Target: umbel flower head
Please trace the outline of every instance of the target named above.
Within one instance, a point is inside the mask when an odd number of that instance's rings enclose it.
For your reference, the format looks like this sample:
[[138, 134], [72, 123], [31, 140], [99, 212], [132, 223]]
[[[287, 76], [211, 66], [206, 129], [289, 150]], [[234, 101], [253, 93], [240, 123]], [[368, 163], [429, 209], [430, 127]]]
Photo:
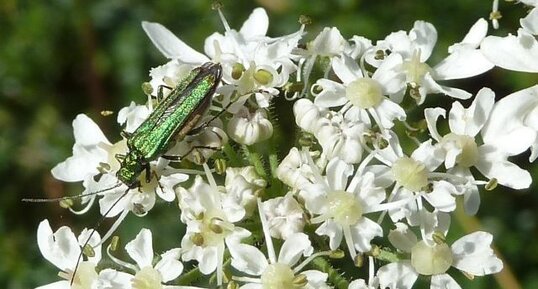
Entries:
[[[142, 84], [147, 101], [141, 104], [132, 103], [118, 110], [117, 122], [123, 129], [121, 140], [112, 144], [91, 118], [81, 113], [73, 120], [74, 142], [72, 155], [52, 169], [52, 176], [66, 182], [83, 183], [82, 210], [69, 209], [78, 215], [88, 212], [97, 200], [102, 216], [117, 218], [102, 236], [96, 231], [84, 229], [78, 238], [64, 225], [54, 233], [46, 219], [38, 225], [38, 245], [44, 257], [58, 268], [60, 280], [38, 288], [117, 289], [177, 289], [226, 287], [271, 289], [292, 288], [410, 289], [420, 275], [431, 282], [431, 288], [457, 289], [462, 287], [449, 275], [457, 269], [469, 277], [496, 274], [504, 265], [492, 249], [493, 235], [482, 231], [455, 237], [451, 245], [445, 239], [454, 221], [450, 218], [462, 203], [466, 213], [475, 215], [480, 208], [480, 193], [499, 185], [518, 190], [531, 186], [532, 174], [515, 163], [517, 157], [530, 151], [529, 162], [538, 159], [538, 85], [514, 92], [497, 101], [494, 89], [485, 87], [476, 92], [443, 85], [443, 81], [469, 78], [498, 67], [534, 73], [538, 11], [535, 7], [521, 21], [518, 36], [489, 36], [487, 21], [477, 19], [460, 42], [452, 44], [436, 66], [430, 64], [438, 36], [435, 24], [417, 20], [410, 30], [400, 30], [374, 40], [356, 34], [347, 40], [336, 27], [324, 27], [319, 34], [306, 38], [306, 16], [286, 35], [268, 36], [269, 18], [264, 8], [255, 8], [238, 30], [231, 28], [221, 11], [217, 9], [223, 28], [206, 37], [202, 53], [188, 45], [159, 23], [143, 22], [142, 27], [157, 48], [169, 61], [150, 70], [148, 82]], [[171, 210], [176, 214], [169, 229], [156, 234], [148, 220], [122, 249], [112, 236], [130, 213], [143, 218], [157, 210]], [[175, 123], [171, 118], [181, 105], [196, 102], [196, 91], [208, 85], [189, 78], [200, 67], [219, 67], [219, 74], [211, 84], [214, 91], [203, 95], [204, 108], [182, 111], [183, 118]], [[122, 182], [118, 170], [136, 175], [135, 182]], [[452, 97], [438, 102], [439, 93]], [[344, 258], [342, 262], [328, 262], [328, 258]], [[165, 145], [157, 147], [155, 138], [162, 139]], [[125, 155], [133, 157], [127, 167]], [[104, 243], [107, 255], [100, 254]], [[436, 105], [448, 102], [449, 108]]]

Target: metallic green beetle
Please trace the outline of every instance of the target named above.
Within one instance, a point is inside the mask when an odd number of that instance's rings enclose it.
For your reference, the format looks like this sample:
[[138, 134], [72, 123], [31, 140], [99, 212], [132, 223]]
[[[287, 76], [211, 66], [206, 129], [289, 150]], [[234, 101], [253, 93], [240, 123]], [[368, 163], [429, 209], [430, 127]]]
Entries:
[[172, 90], [168, 96], [161, 101], [150, 115], [133, 133], [128, 135], [127, 141], [128, 153], [123, 156], [118, 156], [122, 164], [115, 176], [130, 188], [139, 186], [138, 176], [145, 170], [147, 174], [145, 179], [149, 179], [149, 162], [161, 156], [177, 142], [182, 140], [187, 134], [193, 130], [211, 104], [212, 97], [220, 81], [222, 74], [222, 68], [220, 64], [206, 63], [194, 69]]

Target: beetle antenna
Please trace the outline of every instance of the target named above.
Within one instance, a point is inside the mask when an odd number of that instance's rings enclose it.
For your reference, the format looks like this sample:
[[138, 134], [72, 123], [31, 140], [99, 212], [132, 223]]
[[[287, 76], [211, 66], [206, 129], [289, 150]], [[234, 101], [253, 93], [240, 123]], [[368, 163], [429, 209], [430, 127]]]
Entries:
[[120, 183], [108, 188], [88, 193], [84, 194], [81, 194], [73, 196], [68, 196], [57, 198], [25, 198], [20, 201], [24, 202], [38, 203], [59, 202], [65, 200], [76, 199], [97, 194], [100, 193], [113, 189], [120, 187], [123, 183]]

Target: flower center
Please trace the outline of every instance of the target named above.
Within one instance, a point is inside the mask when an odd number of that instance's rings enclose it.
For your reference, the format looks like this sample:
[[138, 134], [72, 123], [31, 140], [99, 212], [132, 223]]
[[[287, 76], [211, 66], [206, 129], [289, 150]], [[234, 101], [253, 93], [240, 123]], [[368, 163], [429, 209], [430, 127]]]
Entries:
[[234, 225], [215, 214], [207, 211], [202, 222], [202, 226], [200, 234], [203, 246], [214, 246], [222, 243], [224, 239], [228, 236], [230, 232], [234, 230]]
[[419, 191], [423, 188], [428, 184], [428, 172], [424, 164], [411, 158], [407, 157], [401, 157], [393, 163], [392, 167], [392, 171], [393, 175], [397, 182], [405, 188], [409, 190], [414, 192]]
[[[98, 274], [95, 270], [95, 265], [90, 262], [85, 261], [80, 263], [75, 276], [72, 282], [71, 289], [88, 289], [92, 288], [92, 283], [98, 278]], [[60, 276], [64, 274], [63, 272], [60, 272]], [[71, 278], [65, 278], [69, 280]]]
[[368, 78], [360, 78], [348, 84], [346, 88], [346, 96], [352, 104], [360, 108], [365, 109], [376, 107], [383, 99], [382, 88], [380, 84], [375, 80]]
[[420, 61], [420, 50], [416, 50], [410, 60], [404, 61], [402, 67], [405, 72], [407, 77], [407, 81], [416, 85], [420, 85], [426, 73], [430, 71], [431, 69], [427, 64]]
[[453, 256], [451, 251], [447, 244], [443, 243], [430, 246], [423, 241], [419, 241], [411, 250], [411, 264], [419, 274], [426, 275], [432, 275], [445, 273], [449, 269], [453, 262]]
[[162, 283], [161, 285], [162, 279], [161, 274], [156, 270], [150, 266], [147, 266], [138, 271], [132, 280], [132, 289], [157, 289], [162, 288]]
[[328, 200], [328, 209], [326, 215], [334, 219], [338, 223], [342, 225], [347, 226], [357, 223], [362, 216], [363, 210], [362, 206], [354, 196], [353, 194], [345, 191], [340, 190], [328, 193], [327, 202]]
[[294, 273], [290, 267], [285, 264], [277, 263], [275, 264], [270, 264], [261, 275], [261, 280], [263, 289], [280, 289], [287, 288], [285, 289], [301, 288], [294, 283], [295, 278]]
[[456, 161], [459, 165], [466, 167], [470, 167], [474, 165], [478, 162], [479, 157], [478, 152], [478, 147], [476, 143], [474, 138], [464, 135], [459, 135], [451, 133], [443, 137], [443, 141], [446, 143], [452, 143], [457, 147], [461, 149], [461, 153], [457, 156]]

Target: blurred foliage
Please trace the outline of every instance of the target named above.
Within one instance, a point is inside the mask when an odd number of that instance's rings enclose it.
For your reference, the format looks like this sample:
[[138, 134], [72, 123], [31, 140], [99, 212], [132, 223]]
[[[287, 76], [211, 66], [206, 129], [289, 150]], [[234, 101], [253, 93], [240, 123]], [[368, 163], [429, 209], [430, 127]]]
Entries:
[[[56, 197], [81, 190], [80, 184], [67, 185], [54, 180], [49, 170], [70, 155], [73, 141], [71, 122], [78, 113], [86, 113], [99, 124], [111, 141], [119, 140], [119, 130], [114, 117], [103, 117], [98, 113], [103, 110], [117, 110], [133, 101], [140, 103], [146, 100], [139, 85], [148, 79], [148, 70], [166, 61], [148, 40], [140, 26], [142, 20], [160, 22], [197, 50], [202, 50], [204, 38], [216, 31], [223, 31], [218, 15], [210, 9], [211, 1], [164, 0], [146, 1], [132, 0], [96, 1], [56, 0], [33, 1], [1, 0], [0, 8], [0, 173], [2, 177], [0, 200], [0, 288], [31, 288], [58, 280], [56, 268], [43, 259], [37, 247], [35, 235], [38, 223], [47, 217], [55, 230], [62, 225], [73, 225], [76, 231], [93, 225], [98, 218], [96, 212], [89, 216], [77, 217], [53, 204], [36, 204], [20, 203], [22, 198]], [[449, 45], [462, 39], [470, 26], [480, 17], [488, 18], [492, 2], [459, 0], [447, 1], [433, 0], [398, 1], [322, 0], [267, 0], [251, 1], [224, 1], [223, 11], [232, 27], [239, 28], [254, 7], [265, 6], [270, 16], [269, 36], [287, 34], [297, 30], [299, 14], [309, 15], [313, 21], [306, 39], [311, 39], [325, 26], [337, 26], [346, 38], [356, 34], [380, 40], [392, 31], [409, 30], [417, 19], [429, 21], [438, 28], [439, 40], [430, 64], [434, 64], [445, 55]], [[538, 288], [538, 236], [537, 219], [538, 191], [535, 187], [523, 192], [515, 192], [504, 189], [483, 193], [483, 203], [479, 215], [482, 228], [496, 235], [495, 244], [524, 288]], [[171, 247], [180, 240], [181, 234], [177, 220], [177, 210], [171, 205], [152, 211], [149, 218], [128, 217], [120, 233], [128, 241], [144, 226], [178, 232], [177, 241], [170, 238], [156, 239], [156, 252]], [[458, 86], [475, 92], [483, 86], [493, 87], [500, 98], [510, 92], [528, 87], [538, 82], [538, 76], [496, 70], [482, 76], [460, 82]], [[525, 8], [501, 2], [502, 17], [500, 30], [492, 33], [500, 35], [516, 31], [519, 17], [524, 16]], [[465, 288], [499, 288], [492, 277], [465, 281]], [[280, 118], [291, 120], [284, 128], [294, 128], [288, 106]], [[454, 219], [453, 236], [460, 236], [464, 228]], [[526, 155], [518, 159], [521, 166], [529, 168]], [[443, 101], [441, 97], [431, 99], [431, 106]], [[534, 179], [538, 179], [538, 169], [533, 167]]]

